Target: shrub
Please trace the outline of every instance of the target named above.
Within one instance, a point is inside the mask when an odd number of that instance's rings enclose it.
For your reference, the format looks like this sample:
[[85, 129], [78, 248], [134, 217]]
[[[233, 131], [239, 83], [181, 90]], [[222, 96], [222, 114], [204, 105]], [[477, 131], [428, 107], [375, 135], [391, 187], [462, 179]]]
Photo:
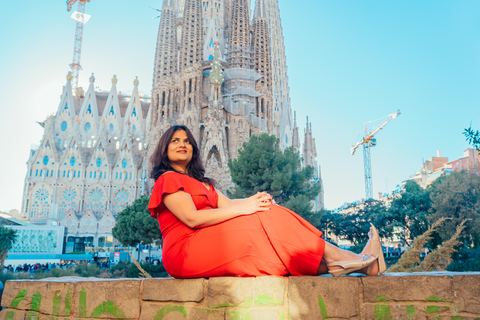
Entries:
[[466, 260], [454, 261], [448, 265], [447, 270], [448, 271], [456, 271], [460, 272], [469, 271], [480, 271], [480, 258], [476, 258], [478, 259], [470, 260]]
[[9, 272], [5, 273], [0, 273], [0, 280], [4, 285], [7, 280], [11, 280], [15, 279], [15, 275], [13, 273]]
[[101, 274], [102, 270], [95, 264], [85, 265], [87, 264], [80, 264], [75, 266], [74, 271], [77, 276], [86, 277], [95, 277]]

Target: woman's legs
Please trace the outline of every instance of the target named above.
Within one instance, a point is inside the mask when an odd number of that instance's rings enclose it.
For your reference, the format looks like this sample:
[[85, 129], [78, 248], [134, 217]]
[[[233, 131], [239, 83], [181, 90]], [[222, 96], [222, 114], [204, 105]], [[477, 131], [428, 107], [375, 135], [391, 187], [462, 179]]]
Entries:
[[[328, 272], [328, 270], [332, 270], [342, 268], [338, 266], [334, 266], [328, 267], [329, 264], [333, 264], [334, 262], [351, 261], [362, 261], [364, 256], [345, 250], [341, 249], [325, 241], [325, 246], [323, 258], [317, 271], [317, 274], [324, 274]], [[377, 261], [375, 261], [372, 266], [369, 273], [371, 275], [377, 275], [379, 270]], [[357, 270], [361, 273], [366, 273], [366, 268], [361, 270]]]

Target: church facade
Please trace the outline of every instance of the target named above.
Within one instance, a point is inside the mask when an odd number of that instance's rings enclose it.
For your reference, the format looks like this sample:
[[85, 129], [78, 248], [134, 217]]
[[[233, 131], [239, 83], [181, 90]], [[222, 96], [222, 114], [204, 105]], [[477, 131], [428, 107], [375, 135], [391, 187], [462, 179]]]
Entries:
[[[98, 247], [113, 245], [112, 231], [118, 213], [140, 196], [150, 192], [153, 182], [148, 177], [148, 159], [163, 132], [173, 124], [185, 124], [191, 129], [200, 146], [208, 177], [216, 179], [218, 188], [224, 191], [232, 186], [227, 161], [237, 157], [238, 150], [251, 135], [264, 132], [275, 135], [283, 148], [291, 146], [302, 152], [304, 163], [317, 169], [315, 179], [321, 180], [319, 167], [316, 161], [315, 141], [308, 123], [305, 132], [304, 149], [300, 148], [299, 130], [291, 110], [285, 53], [277, 0], [257, 0], [251, 20], [250, 0], [164, 0], [161, 15], [154, 61], [154, 73], [151, 98], [141, 97], [138, 91], [138, 80], [134, 81], [132, 93], [128, 96], [117, 93], [117, 78], [113, 77], [111, 90], [107, 92], [95, 92], [93, 74], [87, 91], [72, 92], [71, 74], [67, 78], [56, 114], [49, 117], [42, 123], [44, 133], [39, 147], [31, 151], [27, 166], [21, 215], [36, 224], [58, 224], [66, 227], [67, 248], [77, 251], [86, 245]], [[323, 204], [323, 192], [318, 199], [316, 209], [320, 209]]]

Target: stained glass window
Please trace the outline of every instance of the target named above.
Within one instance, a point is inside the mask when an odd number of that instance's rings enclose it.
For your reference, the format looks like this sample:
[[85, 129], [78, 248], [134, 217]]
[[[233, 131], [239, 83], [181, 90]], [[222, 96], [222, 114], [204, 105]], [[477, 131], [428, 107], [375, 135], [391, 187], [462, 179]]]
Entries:
[[130, 196], [127, 190], [121, 190], [120, 191], [119, 190], [115, 196], [115, 200], [114, 202], [113, 209], [114, 213], [120, 213], [126, 206]]
[[68, 210], [71, 209], [76, 209], [75, 198], [76, 200], [76, 191], [71, 188], [67, 188], [62, 194], [62, 200], [63, 200], [59, 206], [59, 219], [63, 218]]
[[95, 189], [90, 192], [88, 202], [87, 209], [91, 209], [93, 212], [98, 213], [103, 212], [105, 208], [103, 200], [104, 200], [104, 194], [102, 190], [98, 189]]
[[50, 198], [49, 192], [48, 190], [44, 188], [39, 188], [41, 189], [36, 190], [33, 196], [33, 203], [31, 207], [30, 217], [33, 218], [44, 218], [48, 217], [49, 209], [50, 211], [50, 206], [49, 202]]

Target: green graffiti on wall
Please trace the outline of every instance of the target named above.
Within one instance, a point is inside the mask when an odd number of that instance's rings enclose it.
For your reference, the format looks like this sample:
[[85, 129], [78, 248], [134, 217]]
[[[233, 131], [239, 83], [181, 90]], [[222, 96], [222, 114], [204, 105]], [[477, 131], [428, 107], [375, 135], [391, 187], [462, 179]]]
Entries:
[[318, 301], [319, 306], [321, 313], [322, 319], [324, 320], [328, 318], [327, 309], [326, 311], [326, 306], [321, 296], [319, 296]]
[[167, 305], [159, 310], [156, 315], [155, 314], [154, 320], [161, 320], [165, 317], [164, 316], [172, 312], [176, 312], [175, 311], [182, 313], [184, 317], [187, 317], [187, 313], [186, 309], [182, 306], [174, 305]]
[[230, 316], [232, 320], [250, 320], [250, 311], [244, 310], [239, 311], [235, 310], [233, 311], [227, 311], [226, 314]]
[[60, 311], [61, 297], [61, 291], [56, 291], [56, 292], [53, 298], [52, 315], [59, 315]]
[[10, 303], [10, 307], [15, 308], [17, 308], [20, 302], [25, 299], [25, 298], [27, 294], [27, 290], [25, 289], [24, 289], [20, 291], [13, 300], [11, 304]]
[[[25, 289], [24, 289], [20, 291], [12, 301], [10, 305], [11, 308], [17, 308], [20, 302], [24, 300], [27, 294], [27, 290]], [[14, 312], [12, 311], [8, 311], [5, 318], [7, 320], [13, 320], [14, 316]]]
[[41, 296], [40, 292], [36, 291], [33, 295], [31, 301], [31, 309], [35, 311], [39, 311], [40, 309], [41, 300]]
[[[89, 318], [99, 318], [105, 314], [109, 314], [115, 318], [125, 318], [124, 312], [111, 301], [106, 301], [95, 307]], [[32, 311], [30, 315], [32, 319], [37, 317], [38, 313], [33, 311], [39, 311], [42, 299], [40, 291], [36, 291], [32, 296], [30, 303], [30, 308]], [[52, 315], [56, 316], [60, 315], [61, 295], [61, 291], [56, 291], [53, 297], [52, 310]], [[80, 317], [86, 317], [86, 290], [82, 288], [79, 295], [79, 313]], [[26, 300], [27, 290], [23, 289], [15, 296], [10, 305], [11, 308], [18, 308], [20, 301]], [[68, 288], [65, 300], [65, 316], [71, 316], [72, 301], [71, 292]], [[15, 315], [15, 311], [7, 311], [5, 318], [7, 320], [13, 320]]]
[[274, 297], [266, 295], [256, 295], [255, 298], [255, 304], [258, 305], [280, 305], [284, 303]]
[[[392, 318], [390, 311], [390, 305], [375, 304], [375, 320], [387, 320]], [[448, 306], [429, 305], [426, 311], [429, 314], [440, 312], [442, 312], [441, 308], [447, 308], [443, 311], [449, 310], [451, 308]], [[406, 305], [406, 311], [407, 319], [410, 320], [415, 319], [415, 305]], [[449, 301], [439, 297], [431, 296], [424, 301], [429, 302], [440, 302], [453, 303]], [[387, 301], [386, 297], [382, 296], [378, 296], [375, 302], [383, 302]], [[462, 316], [452, 316], [450, 320], [462, 320]], [[440, 314], [428, 319], [434, 319], [438, 320], [441, 318]], [[453, 306], [456, 312], [458, 312], [457, 306]]]
[[[392, 318], [390, 311], [390, 309], [388, 305], [375, 305], [375, 316], [374, 314], [375, 320], [391, 320]], [[378, 296], [375, 301], [378, 302], [383, 301], [387, 301], [387, 298], [384, 296]]]
[[82, 288], [79, 295], [79, 316], [82, 317], [86, 317], [86, 290], [83, 288]]
[[94, 310], [89, 317], [94, 318], [98, 318], [102, 315], [106, 313], [111, 315], [115, 318], [120, 319], [126, 318], [122, 310], [116, 306], [114, 302], [110, 301], [108, 301], [103, 303], [96, 308]]
[[71, 314], [72, 299], [70, 289], [67, 289], [67, 293], [65, 299], [65, 316], [70, 316]]
[[414, 320], [415, 318], [415, 307], [412, 305], [407, 305], [406, 309], [407, 317], [408, 320]]

